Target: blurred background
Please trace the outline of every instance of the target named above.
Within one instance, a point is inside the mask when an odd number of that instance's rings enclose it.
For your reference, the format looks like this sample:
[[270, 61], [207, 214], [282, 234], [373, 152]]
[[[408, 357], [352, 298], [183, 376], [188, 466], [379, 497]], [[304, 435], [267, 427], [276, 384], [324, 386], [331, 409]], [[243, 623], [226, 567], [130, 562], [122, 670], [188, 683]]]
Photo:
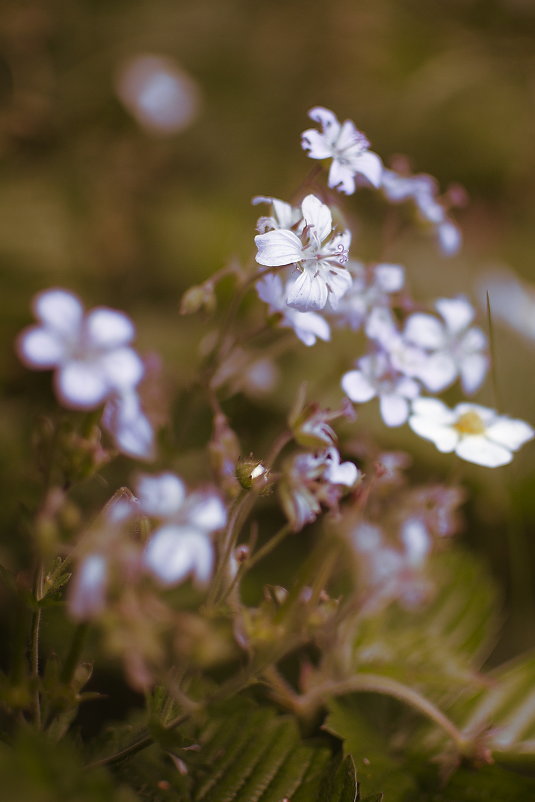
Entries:
[[[268, 0], [70, 0], [2, 0], [0, 16], [0, 332], [5, 345], [0, 355], [3, 408], [0, 417], [0, 447], [3, 458], [0, 517], [6, 535], [0, 561], [11, 562], [12, 538], [25, 537], [19, 510], [32, 476], [31, 430], [39, 408], [53, 408], [49, 375], [31, 374], [18, 364], [11, 344], [17, 332], [31, 321], [30, 299], [36, 291], [55, 285], [78, 291], [88, 305], [105, 304], [126, 310], [137, 323], [140, 350], [159, 352], [178, 386], [186, 387], [194, 372], [196, 347], [207, 323], [177, 315], [182, 292], [234, 259], [244, 263], [252, 257], [252, 239], [257, 213], [249, 201], [256, 194], [290, 198], [312, 166], [299, 147], [299, 134], [311, 124], [305, 114], [315, 104], [331, 107], [341, 119], [352, 118], [386, 162], [397, 153], [407, 155], [414, 171], [435, 174], [444, 190], [451, 182], [464, 186], [469, 200], [457, 216], [466, 242], [458, 257], [443, 259], [430, 239], [404, 236], [388, 256], [407, 265], [409, 283], [421, 301], [462, 292], [481, 300], [482, 323], [486, 323], [485, 292], [489, 288], [492, 309], [508, 296], [508, 312], [494, 314], [494, 379], [478, 400], [535, 423], [535, 379], [533, 369], [535, 338], [535, 3], [531, 0]], [[463, 465], [454, 472], [472, 491], [463, 543], [479, 552], [502, 586], [508, 614], [500, 657], [535, 642], [533, 588], [535, 499], [533, 446], [528, 446], [508, 471], [488, 471]], [[382, 433], [385, 447], [408, 447], [422, 463], [422, 475], [438, 479], [451, 474], [451, 462], [405, 432]], [[347, 206], [360, 221], [353, 254], [372, 259], [377, 202], [366, 189]], [[329, 364], [328, 346], [320, 345], [312, 353], [299, 349], [300, 370]]]

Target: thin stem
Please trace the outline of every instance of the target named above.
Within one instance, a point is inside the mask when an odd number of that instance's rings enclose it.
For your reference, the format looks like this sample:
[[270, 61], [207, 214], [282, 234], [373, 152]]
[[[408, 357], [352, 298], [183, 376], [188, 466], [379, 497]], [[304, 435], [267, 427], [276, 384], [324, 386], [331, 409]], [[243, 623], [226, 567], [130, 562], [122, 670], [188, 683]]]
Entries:
[[288, 523], [279, 529], [277, 533], [269, 540], [253, 555], [249, 561], [244, 564], [244, 571], [247, 572], [255, 565], [267, 556], [272, 551], [284, 540], [286, 536], [292, 532], [292, 527]]
[[[39, 651], [40, 629], [42, 610], [39, 606], [33, 612], [32, 620], [30, 650], [30, 664], [31, 676], [34, 683], [34, 697], [33, 701], [34, 713], [34, 720], [37, 728], [41, 729], [42, 723], [39, 684]], [[43, 584], [44, 570], [42, 560], [39, 560], [35, 573], [33, 589], [34, 599], [37, 603], [41, 601], [43, 594]]]

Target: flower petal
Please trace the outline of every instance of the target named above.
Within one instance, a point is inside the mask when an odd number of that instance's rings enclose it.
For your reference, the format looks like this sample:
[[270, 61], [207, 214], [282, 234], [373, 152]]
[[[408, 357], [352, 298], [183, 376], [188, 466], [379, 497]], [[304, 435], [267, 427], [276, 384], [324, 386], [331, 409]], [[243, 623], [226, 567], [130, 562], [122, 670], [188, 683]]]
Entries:
[[144, 366], [142, 361], [138, 354], [131, 348], [126, 347], [115, 349], [102, 355], [99, 360], [103, 371], [107, 378], [109, 388], [121, 391], [131, 389], [139, 383], [144, 374]]
[[502, 445], [511, 450], [516, 451], [525, 443], [532, 439], [535, 435], [535, 430], [527, 423], [518, 419], [512, 419], [505, 416], [499, 416], [496, 421], [487, 427], [486, 432], [488, 438]]
[[355, 172], [349, 164], [345, 160], [341, 160], [334, 158], [329, 169], [328, 184], [329, 187], [345, 194], [350, 195], [354, 193], [356, 188], [355, 179]]
[[467, 328], [474, 318], [475, 314], [474, 309], [468, 300], [462, 296], [454, 298], [439, 298], [434, 305], [443, 318], [449, 331], [453, 334], [457, 334]]
[[378, 155], [370, 151], [367, 151], [351, 162], [355, 171], [355, 172], [363, 176], [375, 187], [379, 187], [381, 183], [383, 168], [382, 161]]
[[328, 206], [320, 201], [315, 195], [309, 194], [303, 200], [301, 205], [303, 217], [307, 226], [313, 226], [320, 242], [323, 242], [330, 234], [332, 230], [332, 215]]
[[139, 479], [137, 485], [137, 493], [142, 510], [149, 516], [169, 518], [175, 515], [183, 505], [186, 494], [185, 485], [179, 477], [169, 471], [156, 475], [142, 475]]
[[431, 315], [420, 313], [415, 313], [409, 317], [406, 323], [404, 331], [405, 337], [411, 342], [423, 348], [433, 350], [443, 348], [446, 343], [446, 339], [444, 327], [439, 320]]
[[463, 391], [468, 395], [471, 395], [477, 391], [485, 379], [488, 367], [488, 357], [483, 353], [472, 353], [463, 357], [460, 369], [461, 383]]
[[57, 332], [45, 327], [38, 326], [25, 329], [17, 338], [16, 349], [19, 357], [24, 364], [31, 368], [46, 369], [55, 367], [62, 362], [66, 354], [66, 346], [64, 340]]
[[320, 339], [326, 341], [330, 341], [330, 327], [326, 320], [318, 314], [314, 312], [300, 312], [296, 310], [289, 310], [285, 317], [294, 330], [297, 337], [307, 346], [315, 345], [316, 339]]
[[98, 307], [88, 313], [85, 324], [87, 334], [92, 345], [98, 348], [113, 348], [126, 344], [132, 340], [135, 334], [135, 329], [131, 320], [124, 314], [116, 310], [104, 307]]
[[34, 313], [38, 319], [48, 327], [67, 336], [72, 336], [78, 332], [84, 313], [83, 307], [77, 296], [70, 292], [60, 289], [51, 289], [39, 293], [35, 298], [33, 304]]
[[341, 384], [344, 391], [351, 400], [358, 403], [363, 403], [372, 399], [376, 394], [376, 388], [360, 370], [354, 370], [346, 373], [342, 378]]
[[288, 283], [287, 288], [287, 295], [286, 299], [287, 305], [300, 311], [316, 311], [325, 307], [328, 297], [328, 291], [326, 283], [321, 276], [312, 274], [309, 270], [303, 270], [294, 281]]
[[206, 532], [211, 532], [221, 529], [226, 525], [227, 519], [227, 512], [224, 504], [220, 497], [212, 493], [198, 493], [191, 496], [188, 505], [187, 517], [189, 522], [194, 526]]
[[386, 425], [390, 427], [400, 426], [407, 420], [409, 413], [409, 405], [407, 399], [394, 393], [384, 393], [380, 395], [380, 407], [381, 415]]
[[315, 159], [323, 159], [331, 157], [333, 154], [332, 142], [327, 139], [324, 134], [315, 129], [306, 129], [301, 136], [301, 145], [309, 157]]
[[500, 444], [492, 442], [485, 436], [465, 436], [460, 441], [455, 449], [456, 454], [463, 459], [485, 467], [498, 467], [509, 463], [512, 459], [512, 452]]
[[200, 583], [205, 583], [210, 577], [213, 564], [213, 551], [211, 542], [206, 534], [190, 527], [183, 527], [168, 525], [157, 530], [147, 544], [143, 557], [146, 566], [163, 584], [168, 585], [176, 584], [186, 578], [192, 572]]
[[286, 229], [274, 230], [255, 236], [255, 243], [258, 249], [256, 257], [256, 261], [260, 264], [267, 266], [278, 266], [289, 265], [293, 263], [298, 262], [303, 258], [303, 247], [301, 241], [294, 232]]
[[60, 399], [65, 406], [77, 409], [92, 409], [97, 407], [105, 400], [109, 393], [109, 387], [106, 375], [97, 361], [79, 361], [73, 360], [61, 366], [54, 376], [56, 391]]

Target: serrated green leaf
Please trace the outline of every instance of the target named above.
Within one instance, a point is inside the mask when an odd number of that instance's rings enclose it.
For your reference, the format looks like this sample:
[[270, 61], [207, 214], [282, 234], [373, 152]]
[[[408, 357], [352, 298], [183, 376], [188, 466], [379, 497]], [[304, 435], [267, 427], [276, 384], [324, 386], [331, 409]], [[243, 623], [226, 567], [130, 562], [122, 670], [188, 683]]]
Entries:
[[351, 755], [347, 755], [339, 764], [339, 765], [328, 774], [321, 787], [320, 794], [318, 798], [318, 802], [357, 802], [360, 798], [357, 783], [357, 778], [355, 765]]

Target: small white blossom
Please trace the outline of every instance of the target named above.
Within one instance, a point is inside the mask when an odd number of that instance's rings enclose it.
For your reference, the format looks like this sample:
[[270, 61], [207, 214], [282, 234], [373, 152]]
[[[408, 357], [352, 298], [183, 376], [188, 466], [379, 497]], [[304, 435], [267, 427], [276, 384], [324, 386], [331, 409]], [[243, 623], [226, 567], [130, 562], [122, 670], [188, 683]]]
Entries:
[[266, 203], [271, 205], [271, 215], [259, 218], [257, 225], [257, 229], [259, 233], [264, 233], [270, 230], [281, 229], [292, 229], [302, 218], [301, 208], [295, 207], [275, 197], [257, 196], [252, 199], [253, 206], [262, 203]]
[[101, 420], [102, 425], [112, 436], [119, 451], [129, 456], [142, 459], [152, 459], [154, 455], [154, 431], [150, 421], [144, 413], [142, 409], [140, 400], [135, 390], [129, 389], [122, 393], [110, 397], [106, 403]]
[[137, 486], [140, 508], [148, 515], [159, 519], [161, 524], [151, 536], [143, 552], [143, 564], [163, 585], [171, 585], [182, 581], [190, 574], [199, 585], [206, 584], [211, 575], [214, 557], [211, 534], [226, 525], [226, 510], [221, 499], [212, 491], [199, 492], [188, 495], [181, 479], [172, 473], [167, 472], [154, 476], [141, 476]]
[[331, 210], [315, 196], [311, 194], [305, 197], [301, 205], [302, 216], [304, 224], [299, 234], [290, 229], [280, 228], [256, 236], [255, 241], [258, 251], [255, 259], [259, 264], [271, 267], [295, 265], [296, 271], [286, 285], [286, 304], [302, 312], [316, 311], [328, 306], [335, 309], [340, 299], [353, 283], [350, 273], [342, 266], [347, 260], [350, 241], [350, 232], [346, 230], [338, 234], [333, 227]]
[[462, 403], [451, 409], [438, 399], [420, 398], [413, 402], [409, 425], [419, 435], [432, 441], [439, 451], [446, 453], [454, 452], [463, 459], [487, 467], [497, 467], [511, 462], [513, 454], [525, 443], [534, 437], [535, 431], [531, 426], [523, 421], [500, 415], [494, 410], [476, 404]]
[[270, 312], [282, 314], [280, 322], [281, 326], [293, 329], [297, 337], [307, 346], [313, 346], [318, 338], [324, 341], [330, 340], [330, 327], [325, 319], [315, 312], [301, 312], [286, 305], [287, 292], [279, 275], [269, 274], [262, 277], [257, 283], [257, 291], [260, 299], [269, 304]]
[[346, 194], [354, 194], [356, 187], [356, 177], [361, 176], [374, 186], [379, 186], [383, 167], [380, 157], [369, 150], [370, 143], [364, 134], [358, 130], [352, 121], [348, 120], [340, 123], [334, 113], [324, 107], [315, 107], [309, 111], [309, 117], [320, 125], [321, 130], [309, 129], [302, 133], [302, 146], [310, 158], [317, 159], [332, 158], [328, 181], [328, 186]]
[[347, 396], [354, 402], [359, 403], [367, 402], [375, 397], [379, 397], [381, 415], [386, 425], [391, 427], [401, 425], [407, 420], [410, 410], [410, 401], [419, 396], [419, 386], [415, 380], [399, 372], [394, 366], [386, 353], [381, 351], [363, 357], [357, 361], [357, 369], [347, 372], [342, 378], [342, 387]]
[[444, 322], [431, 315], [422, 313], [415, 313], [408, 318], [404, 334], [408, 341], [427, 351], [427, 357], [422, 363], [418, 376], [427, 388], [432, 392], [439, 392], [452, 384], [459, 375], [464, 393], [473, 394], [481, 385], [485, 377], [488, 365], [487, 338], [479, 327], [470, 327], [475, 315], [474, 309], [465, 297], [438, 299], [435, 305]]
[[368, 266], [360, 262], [350, 260], [347, 265], [347, 270], [351, 273], [353, 280], [352, 285], [342, 298], [337, 308], [335, 318], [337, 323], [345, 325], [356, 331], [361, 327], [372, 311], [378, 308], [391, 308], [391, 295], [400, 292], [404, 283], [404, 268], [400, 265], [386, 263]]
[[134, 326], [127, 316], [113, 309], [98, 307], [85, 314], [81, 302], [73, 293], [60, 289], [51, 289], [38, 294], [34, 300], [33, 306], [39, 325], [25, 329], [19, 336], [17, 343], [18, 355], [27, 366], [37, 369], [55, 369], [55, 386], [57, 395], [65, 406], [77, 409], [94, 409], [111, 396], [129, 389], [138, 384], [143, 375], [143, 364], [136, 352], [128, 346], [134, 336]]
[[444, 202], [437, 199], [438, 185], [436, 180], [431, 176], [426, 174], [410, 175], [403, 175], [393, 170], [384, 169], [382, 175], [382, 189], [386, 197], [393, 203], [400, 203], [408, 200], [412, 200], [422, 221], [428, 224], [434, 229], [441, 251], [447, 256], [451, 256], [457, 253], [462, 243], [460, 231], [448, 216]]

